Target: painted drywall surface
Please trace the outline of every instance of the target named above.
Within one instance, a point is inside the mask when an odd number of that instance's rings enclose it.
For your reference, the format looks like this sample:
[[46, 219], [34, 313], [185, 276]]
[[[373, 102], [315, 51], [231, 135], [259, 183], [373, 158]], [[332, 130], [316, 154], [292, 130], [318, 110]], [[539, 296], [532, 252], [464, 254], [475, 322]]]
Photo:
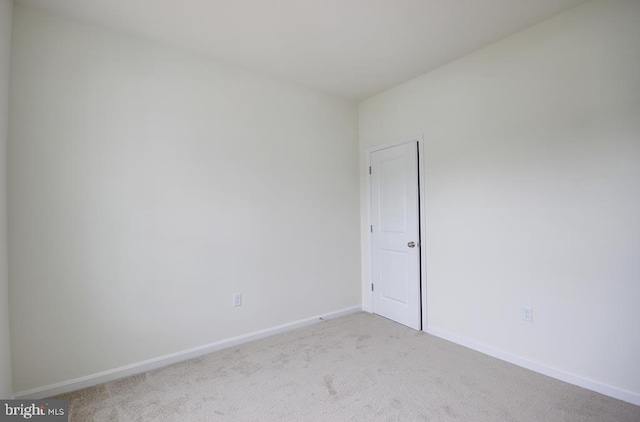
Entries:
[[12, 398], [12, 393], [9, 324], [7, 249], [7, 177], [6, 155], [8, 131], [8, 106], [9, 96], [11, 29], [13, 2], [8, 0], [0, 0], [0, 399]]
[[[287, 84], [224, 67], [189, 54], [16, 6], [14, 17], [10, 149], [10, 245], [11, 327], [15, 392], [29, 390], [308, 317], [360, 304], [357, 105]], [[243, 292], [242, 307], [232, 308], [232, 293]]]
[[[366, 150], [372, 146], [415, 134], [424, 134], [425, 144], [428, 320], [430, 326], [591, 380], [640, 394], [640, 314], [637, 310], [640, 293], [640, 31], [640, 1], [592, 1], [360, 104], [363, 289], [364, 307], [371, 306], [368, 290], [369, 247], [367, 239]], [[521, 306], [533, 306], [533, 323], [520, 321]]]

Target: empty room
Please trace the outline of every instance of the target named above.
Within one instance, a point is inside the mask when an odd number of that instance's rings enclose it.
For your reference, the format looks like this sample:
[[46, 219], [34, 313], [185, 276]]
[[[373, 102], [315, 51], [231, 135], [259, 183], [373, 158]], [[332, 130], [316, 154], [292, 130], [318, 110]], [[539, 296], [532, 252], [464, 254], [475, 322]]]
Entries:
[[640, 0], [160, 0], [0, 0], [0, 420], [148, 421], [640, 421]]

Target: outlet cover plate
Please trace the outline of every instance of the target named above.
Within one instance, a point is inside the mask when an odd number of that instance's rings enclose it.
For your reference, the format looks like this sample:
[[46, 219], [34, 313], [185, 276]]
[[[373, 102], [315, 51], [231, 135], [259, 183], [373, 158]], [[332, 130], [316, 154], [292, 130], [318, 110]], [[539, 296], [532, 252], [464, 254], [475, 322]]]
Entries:
[[521, 310], [521, 320], [529, 322], [533, 322], [533, 311], [532, 307], [528, 306], [523, 306]]

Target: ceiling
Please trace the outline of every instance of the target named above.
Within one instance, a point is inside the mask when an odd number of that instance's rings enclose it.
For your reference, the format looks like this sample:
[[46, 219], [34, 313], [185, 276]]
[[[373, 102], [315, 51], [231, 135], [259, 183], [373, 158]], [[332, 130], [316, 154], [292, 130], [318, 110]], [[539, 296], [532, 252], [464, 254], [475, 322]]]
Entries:
[[586, 0], [15, 0], [20, 4], [26, 4], [110, 28], [121, 30], [209, 56], [219, 61], [351, 100], [361, 100], [447, 63], [581, 3]]

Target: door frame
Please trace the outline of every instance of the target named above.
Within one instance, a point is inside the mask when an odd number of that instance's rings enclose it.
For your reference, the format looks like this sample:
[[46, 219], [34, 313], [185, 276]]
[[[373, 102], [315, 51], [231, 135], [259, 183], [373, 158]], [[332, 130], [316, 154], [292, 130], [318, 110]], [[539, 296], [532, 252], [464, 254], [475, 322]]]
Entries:
[[369, 172], [369, 168], [371, 165], [371, 154], [374, 152], [405, 144], [412, 142], [417, 142], [418, 148], [419, 204], [420, 258], [420, 267], [421, 315], [422, 331], [426, 331], [428, 326], [427, 287], [426, 232], [426, 209], [424, 157], [424, 136], [421, 134], [404, 138], [367, 148], [366, 153], [366, 205], [365, 209], [366, 215], [366, 220], [365, 230], [367, 234], [366, 248], [369, 249], [365, 255], [369, 260], [366, 273], [364, 273], [369, 275], [365, 279], [367, 283], [364, 290], [368, 292], [371, 307], [370, 312], [373, 312], [373, 296], [370, 287], [373, 282], [373, 259], [372, 236], [370, 229], [372, 224], [371, 183], [371, 178]]

